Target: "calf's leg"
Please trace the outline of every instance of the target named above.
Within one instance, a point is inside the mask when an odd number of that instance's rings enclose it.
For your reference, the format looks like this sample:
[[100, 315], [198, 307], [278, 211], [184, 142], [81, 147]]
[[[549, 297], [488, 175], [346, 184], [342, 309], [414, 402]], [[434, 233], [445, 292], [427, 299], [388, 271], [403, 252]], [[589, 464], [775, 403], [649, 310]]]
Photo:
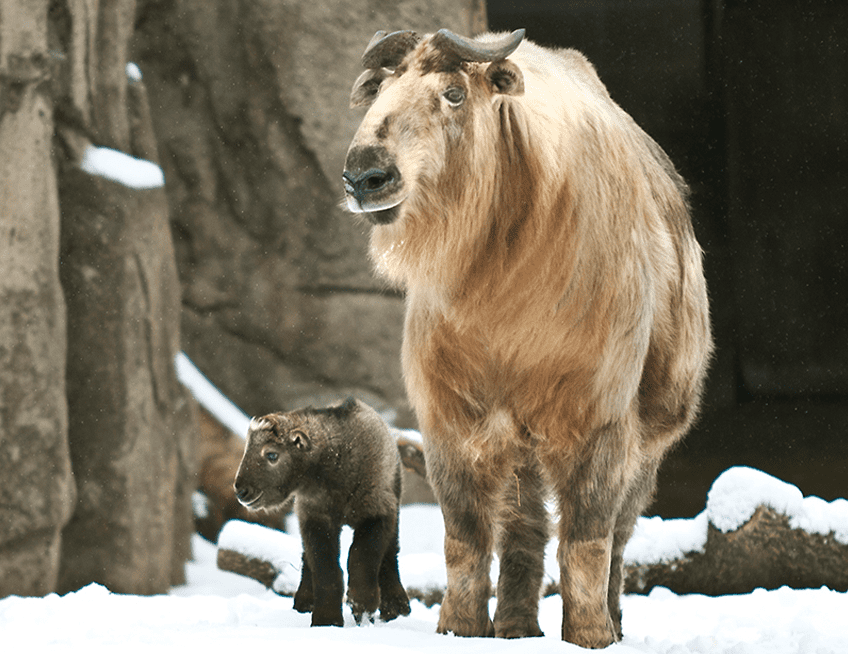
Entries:
[[355, 527], [353, 540], [349, 551], [348, 564], [348, 603], [351, 607], [356, 621], [360, 623], [364, 615], [375, 613], [380, 604], [379, 572], [384, 553], [387, 549], [391, 530], [386, 524], [386, 518], [382, 516], [367, 519]]
[[610, 574], [608, 596], [608, 605], [617, 640], [622, 638], [620, 598], [624, 584], [623, 553], [627, 543], [631, 536], [637, 519], [650, 501], [654, 491], [659, 461], [651, 461], [645, 463], [639, 470], [629, 489], [617, 516], [615, 524], [611, 557]]
[[301, 530], [304, 552], [312, 580], [314, 598], [312, 612], [312, 626], [343, 626], [342, 603], [344, 590], [342, 570], [339, 565], [340, 547], [339, 542], [340, 526], [329, 521], [318, 519], [306, 519], [301, 525]]
[[302, 571], [300, 584], [294, 596], [294, 601], [293, 608], [297, 611], [303, 613], [312, 612], [314, 603], [314, 595], [312, 575], [309, 566], [308, 559], [305, 549], [302, 558]]
[[393, 534], [390, 539], [382, 560], [379, 573], [379, 581], [381, 598], [380, 605], [380, 616], [383, 621], [389, 621], [400, 615], [410, 615], [410, 606], [408, 596], [401, 582], [398, 567], [398, 558], [399, 548], [397, 515], [393, 521]]

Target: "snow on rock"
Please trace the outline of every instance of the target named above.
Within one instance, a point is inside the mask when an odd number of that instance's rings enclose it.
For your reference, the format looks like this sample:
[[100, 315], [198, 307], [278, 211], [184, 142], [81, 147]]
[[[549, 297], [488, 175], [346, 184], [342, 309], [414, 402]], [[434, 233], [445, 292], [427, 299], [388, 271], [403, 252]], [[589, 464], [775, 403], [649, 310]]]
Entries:
[[749, 520], [760, 505], [767, 506], [788, 517], [791, 528], [822, 535], [833, 533], [836, 540], [843, 544], [848, 544], [848, 500], [839, 499], [829, 503], [815, 496], [805, 497], [797, 487], [753, 468], [739, 466], [730, 468], [721, 474], [714, 482], [707, 496], [706, 512], [710, 523], [724, 533], [737, 530]]
[[706, 513], [711, 524], [724, 533], [737, 530], [753, 516], [758, 506], [765, 505], [787, 516], [793, 516], [801, 510], [803, 495], [798, 488], [763, 472], [749, 467], [740, 466], [730, 468], [722, 473], [713, 483], [707, 497]]
[[248, 557], [269, 562], [280, 572], [274, 583], [274, 590], [282, 594], [292, 595], [297, 589], [300, 580], [302, 553], [302, 546], [299, 538], [283, 532], [252, 523], [236, 520], [230, 520], [224, 526], [218, 538], [218, 549], [235, 551]]
[[128, 62], [126, 66], [125, 71], [127, 77], [130, 81], [137, 82], [142, 81], [142, 74], [139, 68], [136, 64], [132, 62]]
[[175, 357], [175, 365], [179, 381], [189, 390], [201, 406], [217, 419], [224, 426], [240, 437], [246, 438], [250, 419], [245, 413], [218, 390], [197, 368], [184, 352], [179, 352]]
[[662, 519], [658, 517], [640, 518], [624, 551], [625, 564], [648, 565], [673, 561], [691, 552], [703, 552], [707, 541], [708, 523], [725, 534], [739, 529], [753, 516], [758, 506], [767, 506], [788, 517], [790, 527], [814, 534], [826, 535], [832, 533], [839, 543], [848, 544], [848, 500], [840, 498], [829, 503], [815, 496], [804, 497], [800, 489], [759, 470], [738, 465], [724, 471], [714, 482], [708, 494], [705, 511], [690, 519]]
[[164, 175], [161, 168], [153, 162], [136, 158], [122, 152], [113, 149], [88, 145], [85, 151], [80, 165], [81, 169], [91, 175], [105, 178], [131, 188], [140, 189], [147, 189], [164, 187]]
[[689, 552], [703, 551], [706, 544], [708, 523], [706, 512], [701, 512], [697, 517], [689, 519], [663, 519], [659, 517], [643, 517], [638, 520], [632, 537], [625, 547], [624, 558], [626, 565], [646, 565], [667, 562], [682, 558]]

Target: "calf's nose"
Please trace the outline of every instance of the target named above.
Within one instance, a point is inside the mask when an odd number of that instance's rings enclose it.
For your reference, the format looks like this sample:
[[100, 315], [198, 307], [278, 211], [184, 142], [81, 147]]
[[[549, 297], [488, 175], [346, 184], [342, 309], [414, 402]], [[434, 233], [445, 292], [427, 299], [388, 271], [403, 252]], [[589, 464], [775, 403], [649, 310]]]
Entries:
[[237, 499], [242, 502], [246, 501], [252, 494], [252, 490], [249, 486], [238, 480], [234, 484], [234, 489]]

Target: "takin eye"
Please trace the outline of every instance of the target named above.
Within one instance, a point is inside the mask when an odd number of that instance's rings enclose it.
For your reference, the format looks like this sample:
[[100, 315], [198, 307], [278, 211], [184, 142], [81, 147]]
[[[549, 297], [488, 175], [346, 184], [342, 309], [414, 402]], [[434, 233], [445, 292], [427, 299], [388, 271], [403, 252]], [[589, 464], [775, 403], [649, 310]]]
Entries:
[[443, 96], [450, 105], [454, 107], [457, 107], [463, 103], [466, 97], [464, 89], [457, 87], [449, 87], [443, 94]]
[[275, 451], [267, 451], [264, 456], [268, 462], [273, 463], [277, 462], [279, 458], [279, 454]]

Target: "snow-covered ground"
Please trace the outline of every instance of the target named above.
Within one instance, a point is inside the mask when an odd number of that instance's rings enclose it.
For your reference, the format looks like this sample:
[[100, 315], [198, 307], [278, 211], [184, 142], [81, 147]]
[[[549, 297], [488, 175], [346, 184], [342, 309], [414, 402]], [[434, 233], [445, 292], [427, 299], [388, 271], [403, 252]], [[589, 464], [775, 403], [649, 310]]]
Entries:
[[[187, 584], [173, 589], [169, 595], [146, 597], [111, 594], [101, 586], [92, 585], [62, 597], [28, 598], [9, 597], [0, 601], [0, 650], [5, 654], [40, 652], [104, 652], [211, 653], [240, 651], [375, 654], [412, 651], [421, 654], [469, 654], [486, 653], [533, 654], [577, 652], [581, 649], [560, 641], [561, 603], [557, 595], [542, 600], [540, 618], [545, 638], [510, 641], [460, 638], [435, 634], [438, 611], [413, 600], [411, 615], [388, 622], [356, 627], [347, 607], [345, 628], [310, 628], [310, 615], [294, 612], [291, 598], [282, 597], [247, 578], [216, 569], [216, 547], [195, 536], [193, 561], [187, 565]], [[757, 591], [751, 594], [716, 598], [697, 595], [679, 596], [659, 587], [646, 596], [623, 597], [624, 640], [606, 650], [613, 654], [657, 653], [666, 654], [714, 653], [740, 654], [845, 654], [848, 650], [848, 594], [825, 589]], [[437, 507], [409, 506], [402, 511], [401, 575], [406, 585], [444, 584], [444, 568], [440, 553], [442, 526]], [[258, 557], [274, 546], [276, 535], [268, 538], [262, 527], [240, 523], [227, 530], [234, 544], [254, 541]], [[298, 539], [280, 534], [280, 557], [298, 559]], [[290, 576], [296, 584], [297, 571], [292, 569]]]
[[[293, 611], [292, 601], [245, 577], [216, 569], [216, 547], [195, 535], [193, 560], [186, 567], [187, 583], [165, 595], [146, 597], [114, 594], [95, 584], [68, 595], [39, 598], [8, 597], [0, 601], [0, 654], [27, 654], [31, 652], [128, 653], [138, 652], [211, 654], [238, 651], [376, 654], [411, 651], [420, 654], [475, 654], [479, 653], [538, 654], [583, 651], [560, 640], [561, 602], [558, 596], [542, 599], [539, 616], [545, 638], [510, 641], [436, 635], [438, 606], [429, 608], [414, 600], [410, 617], [357, 627], [347, 607], [345, 628], [310, 628], [310, 616]], [[848, 594], [825, 589], [756, 591], [746, 595], [714, 597], [695, 595], [679, 596], [661, 587], [648, 594], [622, 597], [624, 640], [607, 649], [612, 654], [656, 653], [661, 654], [848, 654]], [[627, 559], [645, 563], [671, 559], [704, 546], [708, 521], [727, 532], [749, 520], [758, 504], [766, 504], [790, 516], [791, 526], [817, 533], [832, 533], [839, 542], [848, 543], [848, 501], [807, 498], [795, 487], [750, 468], [733, 468], [722, 475], [712, 487], [703, 513], [689, 520], [641, 519], [626, 552]], [[402, 508], [400, 571], [405, 585], [423, 590], [430, 586], [444, 588], [443, 527], [437, 506], [409, 506]], [[220, 536], [221, 546], [273, 562], [283, 572], [274, 587], [291, 593], [299, 579], [300, 542], [296, 535], [273, 532], [255, 524], [230, 522]], [[217, 391], [182, 354], [177, 360], [178, 375], [203, 405], [243, 437], [248, 418]], [[546, 561], [547, 582], [558, 578], [554, 561], [555, 543], [549, 544]], [[351, 533], [343, 531], [343, 547], [349, 546]]]

